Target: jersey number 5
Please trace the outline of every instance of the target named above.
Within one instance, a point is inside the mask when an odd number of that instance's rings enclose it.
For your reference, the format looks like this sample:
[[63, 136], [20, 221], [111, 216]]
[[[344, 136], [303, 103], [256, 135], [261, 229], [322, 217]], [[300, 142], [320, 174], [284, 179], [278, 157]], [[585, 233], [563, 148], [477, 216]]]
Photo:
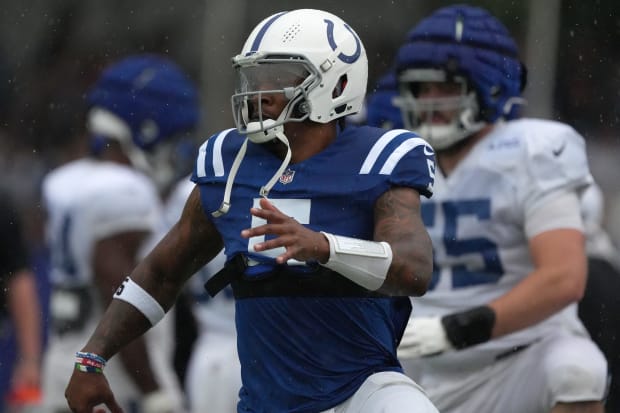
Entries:
[[[270, 199], [270, 202], [283, 213], [293, 218], [302, 224], [310, 224], [311, 199]], [[262, 252], [263, 255], [274, 258], [285, 252], [285, 248], [281, 247]], [[257, 236], [250, 239], [248, 243], [248, 251], [254, 253], [254, 245], [265, 240], [265, 236]], [[264, 219], [252, 216], [251, 227], [255, 227], [267, 223]], [[253, 207], [260, 208], [259, 202], [261, 198], [254, 198]], [[289, 260], [289, 264], [295, 264], [295, 260]]]

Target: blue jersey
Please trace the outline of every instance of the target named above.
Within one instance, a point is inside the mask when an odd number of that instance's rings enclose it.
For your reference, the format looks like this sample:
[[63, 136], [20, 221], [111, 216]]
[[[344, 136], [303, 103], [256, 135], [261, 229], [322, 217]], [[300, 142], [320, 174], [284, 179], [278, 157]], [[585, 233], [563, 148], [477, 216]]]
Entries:
[[[330, 408], [349, 398], [369, 375], [381, 371], [402, 371], [395, 353], [411, 309], [408, 297], [388, 297], [364, 289], [336, 273], [311, 263], [296, 265], [276, 265], [274, 259], [281, 251], [254, 252], [253, 245], [260, 240], [240, 238], [241, 230], [259, 225], [261, 220], [251, 215], [249, 209], [258, 204], [260, 188], [268, 182], [282, 162], [263, 145], [250, 143], [234, 182], [228, 213], [215, 219], [210, 213], [219, 208], [230, 169], [244, 138], [232, 129], [213, 136], [201, 146], [193, 179], [199, 186], [203, 208], [222, 236], [228, 260], [241, 255], [258, 265], [248, 268], [233, 285], [236, 301], [236, 323], [243, 384], [239, 412], [315, 412]], [[374, 205], [379, 196], [394, 186], [412, 187], [425, 196], [431, 196], [434, 176], [434, 154], [428, 143], [409, 131], [402, 130], [386, 131], [378, 128], [349, 126], [340, 132], [332, 144], [315, 156], [290, 166], [270, 191], [270, 200], [279, 209], [313, 230], [372, 240], [374, 228]]]

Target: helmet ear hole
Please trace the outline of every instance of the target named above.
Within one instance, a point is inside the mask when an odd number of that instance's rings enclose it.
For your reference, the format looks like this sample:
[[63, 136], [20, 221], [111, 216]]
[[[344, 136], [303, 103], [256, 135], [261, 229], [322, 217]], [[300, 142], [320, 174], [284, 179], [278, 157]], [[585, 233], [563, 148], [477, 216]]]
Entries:
[[[336, 86], [333, 91], [332, 96], [333, 98], [337, 98], [343, 94], [347, 86], [348, 82], [347, 75], [343, 74], [340, 78]], [[347, 109], [347, 105], [343, 104], [334, 108], [335, 114], [341, 114]]]
[[348, 82], [347, 75], [343, 74], [339, 79], [336, 86], [333, 90], [332, 97], [336, 98], [342, 95], [346, 88]]

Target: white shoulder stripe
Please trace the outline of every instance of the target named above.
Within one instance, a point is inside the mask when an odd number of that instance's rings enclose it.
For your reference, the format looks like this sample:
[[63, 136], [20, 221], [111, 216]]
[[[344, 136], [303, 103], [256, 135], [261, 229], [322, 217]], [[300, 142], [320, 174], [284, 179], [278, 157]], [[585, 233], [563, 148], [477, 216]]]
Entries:
[[197, 177], [202, 177], [206, 176], [205, 165], [206, 151], [206, 147], [208, 143], [208, 138], [199, 148], [196, 167]]
[[[221, 148], [225, 137], [230, 132], [236, 128], [231, 128], [221, 132], [214, 138], [215, 140], [213, 147], [213, 155], [212, 164], [215, 176], [224, 176], [225, 173]], [[208, 140], [200, 146], [197, 162], [197, 177], [206, 177], [206, 172], [205, 164], [206, 158], [206, 148], [209, 140]]]
[[389, 131], [383, 134], [372, 147], [361, 168], [358, 174], [368, 174], [376, 162], [379, 156], [386, 146], [396, 137], [404, 133], [408, 133], [410, 131], [403, 129], [397, 129]]
[[213, 160], [214, 176], [224, 176], [224, 170], [223, 159], [221, 149], [225, 136], [231, 131], [235, 128], [231, 128], [221, 132], [216, 138], [214, 143], [213, 154]]
[[383, 175], [387, 175], [391, 174], [393, 170], [403, 156], [409, 152], [416, 147], [421, 146], [426, 146], [427, 142], [423, 139], [418, 137], [413, 137], [405, 141], [396, 148], [388, 158], [379, 173]]

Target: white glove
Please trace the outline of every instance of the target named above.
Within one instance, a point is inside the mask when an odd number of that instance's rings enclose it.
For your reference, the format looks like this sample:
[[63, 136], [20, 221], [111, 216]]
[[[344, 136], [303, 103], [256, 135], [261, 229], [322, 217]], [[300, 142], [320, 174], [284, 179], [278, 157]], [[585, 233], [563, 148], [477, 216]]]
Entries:
[[413, 359], [426, 356], [436, 355], [448, 350], [452, 350], [453, 346], [448, 339], [440, 317], [414, 317], [409, 319], [399, 346], [397, 350], [398, 357], [404, 359]]
[[173, 401], [171, 397], [163, 390], [159, 390], [147, 394], [143, 397], [142, 402], [142, 407], [141, 411], [144, 413], [175, 413], [179, 410], [176, 409]]

